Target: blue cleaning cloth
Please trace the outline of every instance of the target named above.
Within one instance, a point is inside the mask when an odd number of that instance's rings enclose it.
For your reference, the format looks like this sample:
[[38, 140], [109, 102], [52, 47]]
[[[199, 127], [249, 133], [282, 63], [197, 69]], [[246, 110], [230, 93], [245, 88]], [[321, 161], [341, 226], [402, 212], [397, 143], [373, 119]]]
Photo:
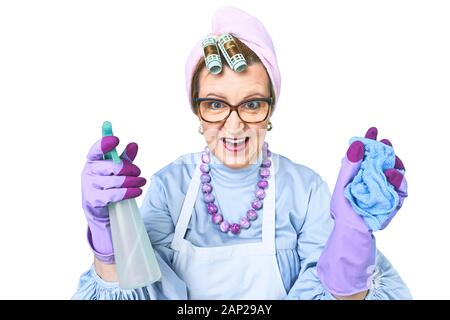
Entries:
[[399, 199], [398, 195], [393, 186], [388, 181], [383, 171], [394, 168], [395, 162], [395, 156], [393, 148], [381, 142], [366, 138], [354, 137], [349, 142], [359, 141], [363, 142], [365, 149], [365, 154], [360, 169], [352, 182], [347, 185], [344, 192], [345, 197], [349, 200], [352, 206], [357, 213], [362, 216], [369, 228], [374, 231], [380, 230], [383, 224], [398, 205]]

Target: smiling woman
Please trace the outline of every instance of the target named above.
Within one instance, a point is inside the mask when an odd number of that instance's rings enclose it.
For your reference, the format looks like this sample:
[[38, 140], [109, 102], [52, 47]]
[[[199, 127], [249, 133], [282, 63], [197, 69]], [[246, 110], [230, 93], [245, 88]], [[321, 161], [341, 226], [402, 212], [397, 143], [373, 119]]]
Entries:
[[[248, 67], [244, 72], [236, 73], [227, 65], [219, 75], [209, 73], [202, 58], [198, 61], [192, 78], [191, 103], [194, 112], [199, 117], [201, 131], [204, 135], [211, 152], [222, 162], [232, 168], [241, 168], [256, 162], [265, 139], [266, 131], [269, 125], [271, 112], [275, 104], [275, 95], [268, 72], [258, 56], [246, 45], [235, 36], [234, 41], [246, 60]], [[231, 104], [237, 104], [234, 112]]]
[[[385, 227], [401, 207], [407, 193], [403, 162], [394, 155], [391, 143], [386, 139], [377, 142], [377, 128], [368, 129], [365, 139], [357, 139], [349, 147], [343, 161], [332, 197], [327, 185], [317, 173], [270, 150], [265, 135], [272, 127], [270, 120], [280, 93], [281, 79], [273, 43], [263, 24], [257, 19], [236, 8], [226, 7], [217, 11], [213, 17], [213, 33], [194, 47], [186, 63], [186, 87], [192, 110], [200, 122], [200, 131], [207, 144], [204, 150], [182, 156], [154, 174], [140, 210], [161, 269], [161, 280], [145, 287], [125, 291], [118, 287], [107, 207], [109, 203], [139, 196], [146, 179], [139, 178], [140, 170], [132, 162], [136, 157], [137, 145], [132, 143], [125, 148], [120, 165], [103, 160], [103, 155], [118, 146], [118, 137], [105, 137], [92, 146], [82, 177], [83, 206], [88, 222], [88, 240], [95, 257], [93, 267], [82, 276], [75, 298], [84, 299], [378, 299], [410, 299], [408, 289], [387, 259], [377, 251], [372, 230], [366, 220], [374, 212], [367, 212], [363, 218], [344, 196], [344, 189], [364, 166], [366, 141], [390, 150], [392, 165], [379, 172], [380, 177], [399, 200], [387, 214]], [[210, 54], [215, 64], [213, 68], [207, 67]], [[217, 41], [220, 54], [214, 46]]]
[[[205, 68], [200, 72], [199, 81], [199, 96], [213, 100], [197, 100], [196, 112], [199, 117], [206, 141], [212, 153], [224, 164], [232, 168], [242, 168], [251, 163], [256, 163], [265, 138], [268, 125], [268, 114], [270, 106], [266, 99], [270, 100], [269, 79], [264, 67], [261, 63], [255, 63], [239, 74], [226, 67], [220, 75], [211, 75]], [[224, 100], [237, 105], [237, 112], [233, 112], [231, 107], [218, 99]], [[259, 108], [255, 111], [250, 110], [255, 104]], [[253, 122], [243, 121], [248, 118], [252, 118]], [[218, 113], [217, 107], [223, 109]]]

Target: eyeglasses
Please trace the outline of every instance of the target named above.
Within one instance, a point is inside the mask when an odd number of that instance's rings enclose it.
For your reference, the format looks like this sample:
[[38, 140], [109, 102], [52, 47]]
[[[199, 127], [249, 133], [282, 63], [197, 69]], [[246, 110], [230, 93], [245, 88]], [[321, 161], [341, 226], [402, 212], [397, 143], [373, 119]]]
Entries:
[[207, 98], [197, 98], [193, 100], [198, 104], [199, 113], [202, 120], [211, 123], [215, 123], [225, 121], [230, 116], [231, 112], [235, 110], [242, 121], [248, 123], [258, 123], [266, 120], [270, 111], [272, 103], [272, 98], [258, 98], [244, 101], [237, 105], [232, 105], [223, 100]]

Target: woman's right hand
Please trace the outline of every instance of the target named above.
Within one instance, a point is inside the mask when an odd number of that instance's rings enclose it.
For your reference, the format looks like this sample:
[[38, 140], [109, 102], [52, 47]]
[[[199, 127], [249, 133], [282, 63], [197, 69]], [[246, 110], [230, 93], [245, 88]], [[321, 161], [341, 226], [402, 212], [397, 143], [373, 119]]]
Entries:
[[119, 143], [119, 139], [114, 136], [106, 136], [94, 144], [91, 148], [87, 156], [87, 161], [82, 172], [81, 178], [82, 186], [82, 205], [88, 224], [88, 241], [97, 259], [103, 263], [110, 264], [114, 263], [114, 254], [112, 242], [108, 209], [108, 204], [123, 200], [137, 197], [143, 193], [140, 188], [146, 184], [145, 178], [139, 177], [141, 171], [137, 166], [132, 163], [136, 156], [138, 149], [137, 143], [132, 143], [128, 144], [121, 156], [122, 163], [116, 163], [111, 160], [103, 160], [105, 154], [113, 150]]

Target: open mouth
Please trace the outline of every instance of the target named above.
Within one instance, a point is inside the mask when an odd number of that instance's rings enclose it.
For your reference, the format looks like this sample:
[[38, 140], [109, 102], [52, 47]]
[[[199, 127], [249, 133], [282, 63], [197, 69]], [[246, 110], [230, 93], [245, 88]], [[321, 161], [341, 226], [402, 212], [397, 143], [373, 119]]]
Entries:
[[244, 137], [240, 138], [223, 138], [221, 139], [225, 148], [229, 151], [234, 152], [242, 151], [243, 150], [247, 147], [250, 137]]

